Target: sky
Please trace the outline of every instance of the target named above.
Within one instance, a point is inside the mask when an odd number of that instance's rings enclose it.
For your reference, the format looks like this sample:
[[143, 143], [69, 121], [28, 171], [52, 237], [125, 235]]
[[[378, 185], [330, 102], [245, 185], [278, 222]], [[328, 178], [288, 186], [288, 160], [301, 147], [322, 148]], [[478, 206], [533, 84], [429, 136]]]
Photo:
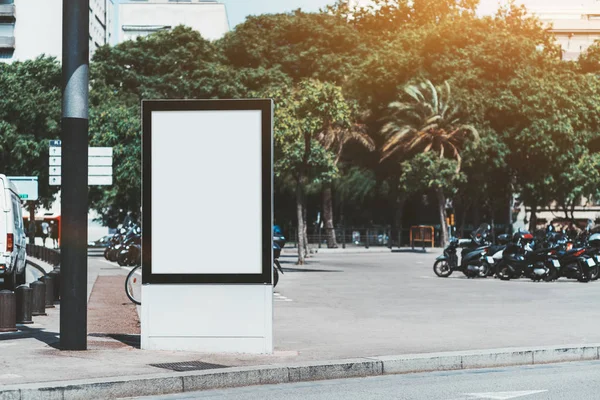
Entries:
[[[333, 4], [336, 0], [218, 0], [226, 4], [230, 24], [231, 28], [240, 23], [249, 15], [258, 15], [266, 13], [275, 13], [288, 12], [296, 9], [301, 8], [305, 11], [317, 11], [328, 4]], [[589, 4], [600, 4], [598, 0], [519, 0], [534, 7], [542, 6], [552, 8], [557, 7], [566, 8], [574, 8], [584, 3]], [[481, 0], [480, 13], [485, 14], [493, 14], [497, 9], [500, 2], [505, 4], [506, 0]], [[356, 0], [365, 2], [368, 0]]]

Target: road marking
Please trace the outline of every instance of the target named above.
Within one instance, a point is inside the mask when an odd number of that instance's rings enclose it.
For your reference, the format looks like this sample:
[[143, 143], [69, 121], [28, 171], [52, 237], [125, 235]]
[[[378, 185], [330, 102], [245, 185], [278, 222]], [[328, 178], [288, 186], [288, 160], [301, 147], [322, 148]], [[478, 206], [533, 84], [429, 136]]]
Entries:
[[537, 394], [546, 392], [549, 390], [535, 390], [531, 391], [523, 391], [501, 392], [474, 393], [470, 393], [466, 395], [479, 399], [500, 400], [505, 400]]
[[273, 293], [274, 299], [274, 301], [285, 302], [292, 302], [293, 300], [286, 297], [277, 292], [275, 292]]

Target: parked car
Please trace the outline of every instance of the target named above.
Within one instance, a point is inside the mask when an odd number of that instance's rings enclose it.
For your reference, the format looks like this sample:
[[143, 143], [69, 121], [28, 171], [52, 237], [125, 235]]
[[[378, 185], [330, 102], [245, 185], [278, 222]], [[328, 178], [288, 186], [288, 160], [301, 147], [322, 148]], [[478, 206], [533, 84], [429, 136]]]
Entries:
[[13, 290], [19, 285], [25, 283], [26, 254], [26, 235], [23, 220], [21, 202], [17, 188], [5, 175], [0, 175], [0, 276], [3, 280], [2, 285], [5, 289]]

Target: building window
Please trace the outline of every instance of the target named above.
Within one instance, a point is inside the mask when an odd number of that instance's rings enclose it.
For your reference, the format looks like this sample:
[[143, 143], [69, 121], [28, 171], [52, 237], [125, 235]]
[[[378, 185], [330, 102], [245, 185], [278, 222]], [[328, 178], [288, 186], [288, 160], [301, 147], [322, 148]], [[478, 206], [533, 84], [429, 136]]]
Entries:
[[14, 49], [0, 49], [0, 59], [10, 59], [13, 57], [14, 53]]

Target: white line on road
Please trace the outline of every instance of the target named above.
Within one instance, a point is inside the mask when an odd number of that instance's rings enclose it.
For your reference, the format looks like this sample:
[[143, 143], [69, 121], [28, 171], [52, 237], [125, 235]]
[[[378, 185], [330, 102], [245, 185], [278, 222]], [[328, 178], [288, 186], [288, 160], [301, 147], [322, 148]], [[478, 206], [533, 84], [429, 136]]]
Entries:
[[501, 400], [507, 400], [531, 395], [536, 394], [547, 392], [549, 390], [533, 390], [531, 391], [523, 391], [501, 392], [474, 393], [468, 393], [467, 395], [478, 399]]
[[275, 292], [273, 293], [274, 299], [274, 301], [287, 302], [292, 302], [293, 300], [286, 297], [277, 292]]

